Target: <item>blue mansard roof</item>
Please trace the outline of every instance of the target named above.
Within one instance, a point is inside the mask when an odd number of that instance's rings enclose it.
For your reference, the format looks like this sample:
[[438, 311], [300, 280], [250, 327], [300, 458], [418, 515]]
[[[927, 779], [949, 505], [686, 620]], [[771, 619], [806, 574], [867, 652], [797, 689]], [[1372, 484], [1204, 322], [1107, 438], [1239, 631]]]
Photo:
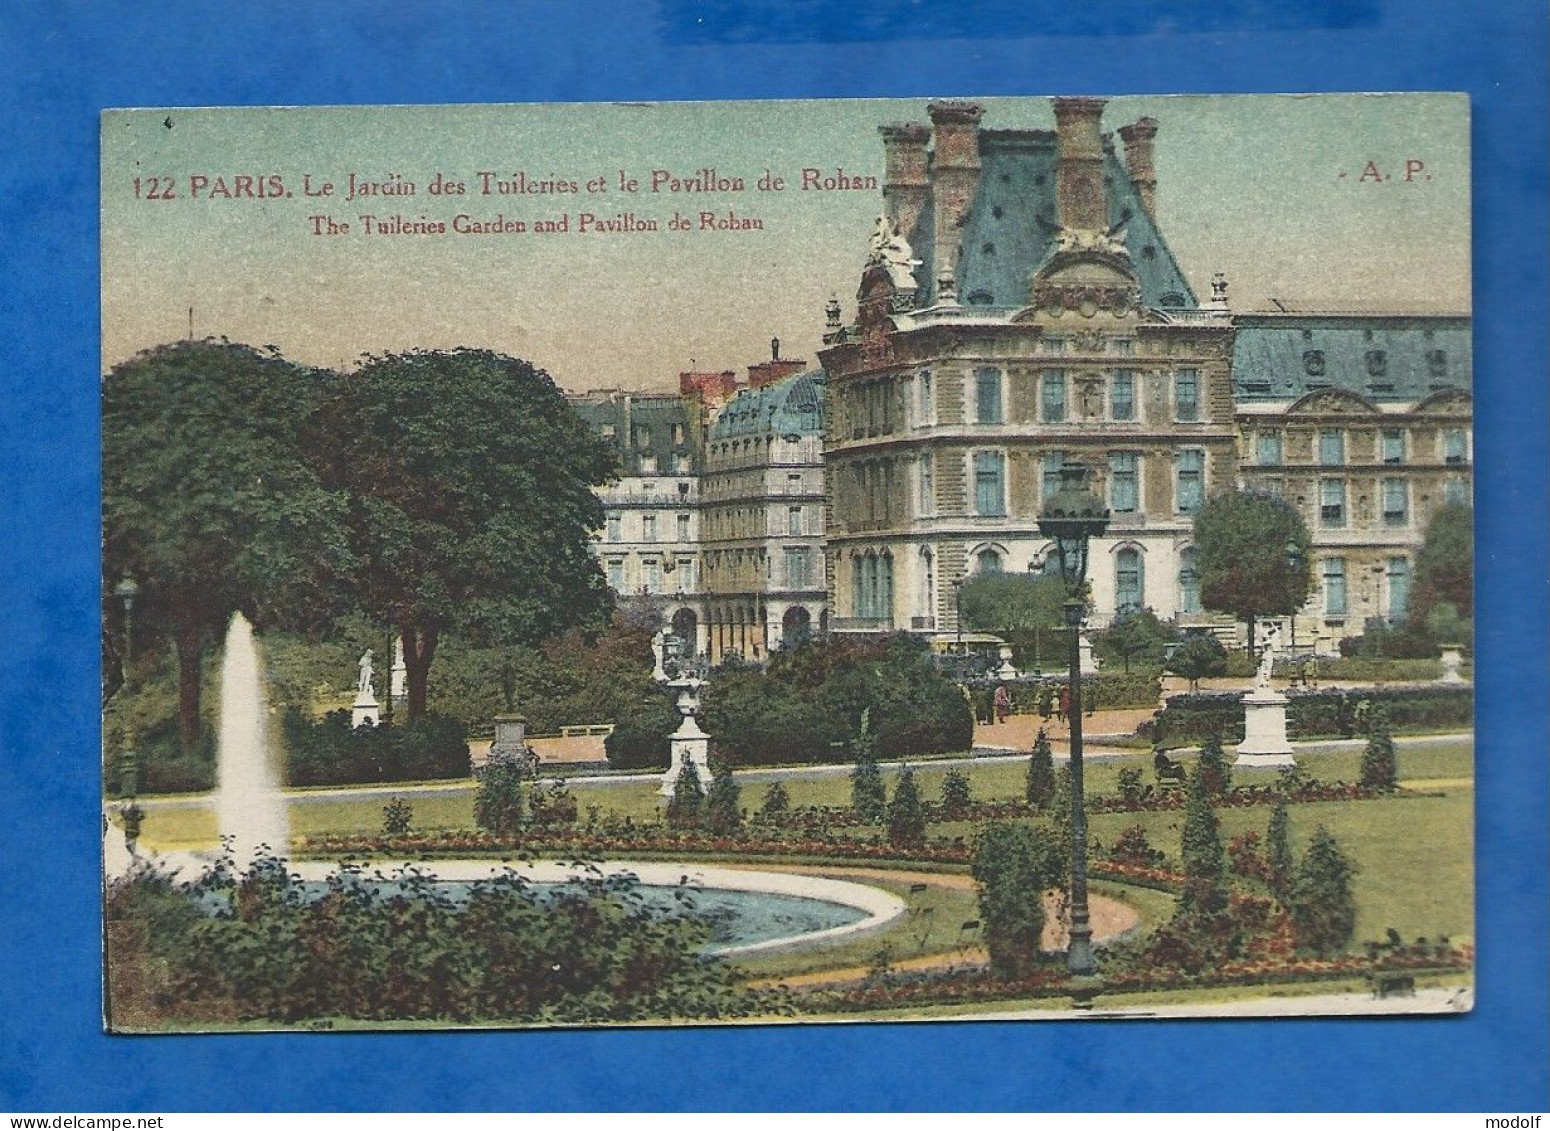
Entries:
[[[982, 175], [964, 232], [957, 276], [957, 293], [961, 304], [1017, 309], [1028, 306], [1032, 275], [1050, 255], [1060, 226], [1056, 194], [1057, 140], [1052, 131], [983, 129], [978, 137]], [[1106, 145], [1105, 180], [1111, 227], [1124, 229], [1131, 258], [1140, 280], [1143, 301], [1152, 308], [1195, 309], [1198, 302], [1152, 216], [1147, 211], [1122, 162]], [[922, 302], [927, 300], [934, 275], [934, 211], [928, 197], [915, 232], [909, 237], [917, 258], [923, 261], [916, 273]]]
[[1240, 403], [1291, 401], [1319, 388], [1351, 390], [1376, 402], [1415, 402], [1442, 390], [1470, 391], [1472, 379], [1471, 323], [1467, 316], [1347, 312], [1287, 312], [1237, 315], [1233, 360], [1234, 399]]
[[822, 435], [824, 430], [824, 386], [828, 377], [820, 367], [789, 377], [758, 389], [744, 388], [727, 404], [710, 428], [710, 439], [714, 441], [757, 435]]

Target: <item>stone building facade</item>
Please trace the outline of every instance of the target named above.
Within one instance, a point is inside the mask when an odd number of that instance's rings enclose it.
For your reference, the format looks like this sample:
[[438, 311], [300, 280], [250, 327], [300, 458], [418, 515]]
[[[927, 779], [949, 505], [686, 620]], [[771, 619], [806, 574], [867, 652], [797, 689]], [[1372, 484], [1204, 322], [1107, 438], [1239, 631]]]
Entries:
[[1291, 628], [1300, 648], [1332, 652], [1343, 637], [1361, 633], [1372, 617], [1396, 624], [1404, 619], [1414, 578], [1416, 553], [1431, 517], [1446, 503], [1470, 503], [1472, 492], [1472, 356], [1469, 318], [1459, 316], [1287, 311], [1237, 316], [1233, 372], [1239, 442], [1239, 478], [1244, 488], [1280, 495], [1298, 507], [1313, 538], [1314, 592]]
[[979, 106], [961, 101], [930, 104], [931, 125], [884, 126], [884, 217], [861, 281], [854, 323], [830, 325], [821, 358], [828, 377], [827, 471], [832, 496], [826, 537], [835, 631], [949, 633], [957, 628], [956, 585], [973, 574], [1045, 568], [1053, 548], [1037, 529], [1037, 515], [1066, 459], [1088, 462], [1114, 514], [1109, 532], [1092, 547], [1090, 574], [1098, 624], [1129, 608], [1151, 607], [1160, 617], [1200, 617], [1198, 587], [1192, 573], [1192, 517], [1212, 491], [1234, 484], [1236, 458], [1231, 377], [1233, 328], [1223, 301], [1202, 310], [1169, 251], [1152, 213], [1154, 122], [1146, 118], [1120, 131], [1127, 142], [1123, 161], [1101, 129], [1102, 100], [1056, 99], [1056, 130], [983, 130]]
[[783, 645], [827, 632], [826, 585], [823, 549], [825, 501], [823, 450], [825, 378], [821, 371], [802, 371], [804, 363], [779, 360], [777, 344], [773, 361], [750, 367], [750, 383], [728, 402], [709, 427], [701, 492], [701, 522], [709, 659], [716, 664], [731, 655], [756, 663]]
[[700, 485], [705, 447], [697, 398], [672, 394], [648, 394], [604, 390], [571, 396], [570, 402], [598, 436], [616, 446], [621, 474], [618, 481], [598, 491], [605, 510], [605, 527], [598, 532], [593, 547], [609, 584], [620, 597], [642, 596], [661, 601], [665, 616], [700, 653], [706, 644], [700, 545]]

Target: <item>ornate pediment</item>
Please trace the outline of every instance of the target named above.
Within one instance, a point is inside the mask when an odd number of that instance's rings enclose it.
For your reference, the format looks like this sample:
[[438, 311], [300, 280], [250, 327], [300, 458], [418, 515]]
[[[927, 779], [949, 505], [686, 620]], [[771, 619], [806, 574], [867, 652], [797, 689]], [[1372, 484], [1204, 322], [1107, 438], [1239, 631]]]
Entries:
[[1424, 398], [1416, 405], [1416, 411], [1441, 412], [1456, 412], [1464, 416], [1472, 413], [1472, 396], [1467, 390], [1453, 388], [1435, 391]]
[[1327, 415], [1376, 415], [1381, 411], [1374, 402], [1352, 391], [1339, 389], [1326, 389], [1310, 392], [1287, 408], [1288, 414]]

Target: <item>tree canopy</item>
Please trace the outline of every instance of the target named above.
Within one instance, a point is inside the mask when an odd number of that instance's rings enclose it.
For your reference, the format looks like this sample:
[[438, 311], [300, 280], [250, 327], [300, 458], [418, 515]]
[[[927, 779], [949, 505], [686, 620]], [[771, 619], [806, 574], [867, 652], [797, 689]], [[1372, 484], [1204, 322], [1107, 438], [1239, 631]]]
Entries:
[[1437, 511], [1427, 525], [1424, 543], [1416, 557], [1416, 585], [1411, 607], [1411, 617], [1424, 624], [1433, 610], [1443, 604], [1451, 605], [1459, 618], [1467, 620], [1472, 617], [1474, 569], [1473, 510], [1466, 504], [1450, 504]]
[[607, 481], [616, 470], [612, 450], [590, 434], [548, 375], [524, 361], [480, 350], [385, 354], [334, 378], [311, 430], [310, 447], [326, 485], [351, 497], [345, 525], [355, 560], [350, 580], [354, 597], [366, 612], [397, 630], [404, 642], [409, 717], [424, 714], [429, 666], [442, 633], [455, 630], [475, 642], [532, 643], [577, 624], [599, 624], [612, 605], [606, 584], [588, 549], [592, 531], [602, 525], [603, 512], [591, 488]]
[[125, 576], [136, 580], [135, 624], [171, 633], [179, 659], [179, 739], [186, 750], [198, 742], [201, 661], [208, 642], [239, 609], [259, 626], [319, 616], [329, 578], [343, 571], [349, 558], [343, 527], [346, 501], [341, 490], [324, 485], [303, 457], [300, 435], [323, 384], [318, 373], [246, 345], [207, 339], [174, 343], [150, 349], [115, 367], [103, 380], [103, 465], [104, 593]]
[[[1210, 610], [1229, 614], [1247, 623], [1250, 645], [1253, 649], [1255, 619], [1266, 616], [1292, 616], [1308, 598], [1312, 575], [1311, 538], [1299, 511], [1284, 499], [1268, 495], [1233, 491], [1214, 496], [1201, 510], [1194, 523], [1202, 602]], [[1288, 561], [1288, 544], [1297, 546], [1296, 562]]]
[[1064, 627], [1063, 605], [1067, 595], [1063, 581], [1057, 576], [1049, 577], [1005, 573], [975, 576], [964, 582], [960, 595], [964, 625], [972, 631], [1003, 632]]

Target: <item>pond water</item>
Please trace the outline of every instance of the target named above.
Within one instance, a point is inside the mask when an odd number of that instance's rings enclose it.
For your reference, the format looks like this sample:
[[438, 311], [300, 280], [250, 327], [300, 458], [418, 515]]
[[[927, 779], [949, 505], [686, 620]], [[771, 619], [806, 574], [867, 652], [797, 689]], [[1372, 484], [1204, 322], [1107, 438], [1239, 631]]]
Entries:
[[[800, 937], [858, 923], [868, 918], [868, 911], [853, 906], [804, 896], [720, 888], [701, 888], [639, 884], [629, 887], [646, 905], [667, 914], [692, 915], [708, 920], [714, 934], [704, 953], [722, 954], [763, 943]], [[456, 903], [466, 899], [473, 884], [466, 881], [436, 880], [431, 885]], [[551, 899], [574, 884], [528, 883], [523, 888], [540, 899]], [[384, 898], [390, 898], [402, 888], [391, 880], [360, 880], [361, 886]], [[318, 880], [303, 880], [298, 887], [313, 898], [322, 898], [330, 885]], [[212, 912], [225, 905], [221, 898], [207, 892], [205, 904]]]

